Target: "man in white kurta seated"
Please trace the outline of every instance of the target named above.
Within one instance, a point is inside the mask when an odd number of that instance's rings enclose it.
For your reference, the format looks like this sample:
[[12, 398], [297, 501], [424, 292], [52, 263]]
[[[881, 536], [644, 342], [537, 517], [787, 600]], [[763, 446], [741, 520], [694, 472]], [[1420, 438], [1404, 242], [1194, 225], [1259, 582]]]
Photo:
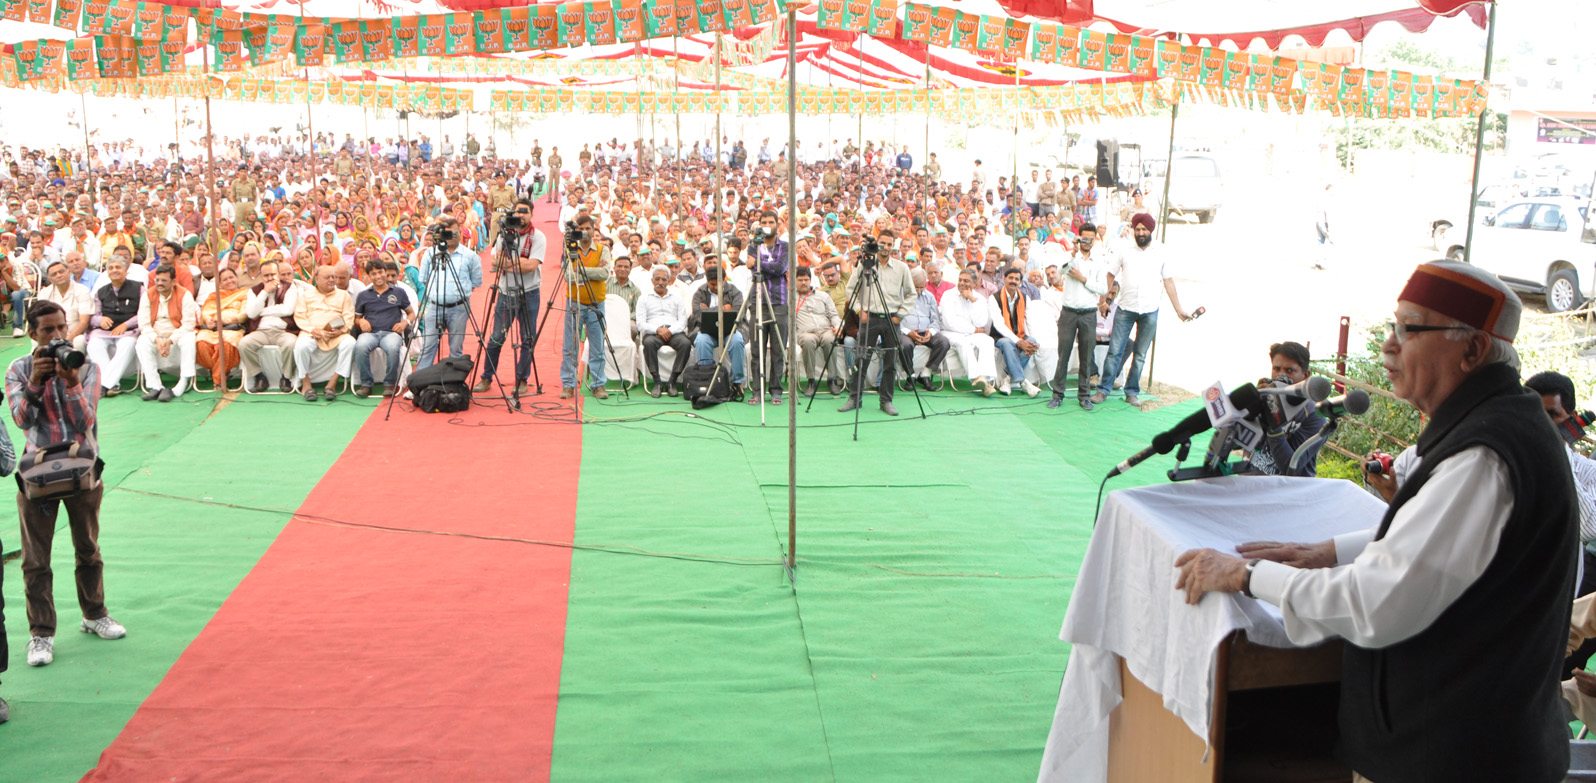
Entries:
[[[37, 297], [40, 301], [48, 301], [61, 306], [64, 312], [68, 329], [66, 339], [71, 341], [75, 350], [84, 350], [93, 310], [93, 301], [88, 288], [72, 279], [70, 271], [70, 264], [66, 261], [55, 261], [47, 264], [46, 275], [49, 283], [38, 292]], [[81, 255], [74, 250], [67, 254], [68, 259], [77, 258], [81, 264]]]
[[[140, 370], [144, 378], [146, 389], [143, 400], [168, 402], [184, 393], [195, 374], [196, 328], [199, 307], [189, 289], [175, 284], [175, 269], [164, 264], [155, 270], [152, 287], [141, 299], [138, 315], [139, 336], [135, 348]], [[163, 388], [160, 372], [162, 366], [171, 367], [175, 357], [179, 379], [173, 388]]]
[[353, 298], [348, 291], [337, 287], [335, 270], [328, 265], [316, 269], [314, 288], [302, 290], [299, 295], [294, 318], [300, 329], [293, 351], [295, 368], [299, 374], [300, 390], [307, 401], [314, 401], [316, 397], [310, 374], [313, 362], [325, 361], [325, 354], [335, 354], [334, 370], [322, 393], [322, 399], [330, 401], [337, 398], [336, 386], [340, 377], [349, 375], [356, 341], [349, 333], [355, 318]]
[[995, 344], [989, 333], [990, 313], [987, 298], [980, 291], [973, 271], [965, 270], [960, 272], [956, 287], [943, 293], [939, 305], [941, 312], [942, 332], [958, 355], [969, 379], [984, 396], [990, 396], [996, 392]]

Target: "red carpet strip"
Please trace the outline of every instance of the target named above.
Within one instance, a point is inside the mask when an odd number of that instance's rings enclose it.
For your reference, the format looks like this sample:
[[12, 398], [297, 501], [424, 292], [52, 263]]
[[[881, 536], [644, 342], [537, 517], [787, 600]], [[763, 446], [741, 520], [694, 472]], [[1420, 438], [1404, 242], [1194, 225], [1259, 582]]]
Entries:
[[[317, 521], [322, 518], [367, 525], [562, 542], [572, 541], [581, 451], [580, 428], [507, 413], [500, 407], [475, 407], [455, 417], [396, 409], [389, 422], [376, 410], [291, 522], [107, 750], [84, 781], [315, 781], [537, 781], [548, 779], [562, 658], [571, 557], [566, 547], [372, 529]], [[537, 351], [546, 401], [558, 394], [559, 313]], [[500, 367], [509, 375], [514, 359], [507, 348]], [[540, 221], [552, 240], [559, 238], [547, 221]]]

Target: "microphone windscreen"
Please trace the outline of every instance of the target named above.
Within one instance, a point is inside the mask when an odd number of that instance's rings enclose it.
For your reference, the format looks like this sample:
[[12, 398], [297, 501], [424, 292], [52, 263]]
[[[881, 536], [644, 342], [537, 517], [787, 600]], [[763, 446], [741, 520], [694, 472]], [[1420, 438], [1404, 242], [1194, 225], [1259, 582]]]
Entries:
[[1266, 412], [1266, 407], [1256, 387], [1252, 384], [1244, 384], [1231, 392], [1229, 396], [1231, 404], [1235, 409], [1250, 411], [1256, 415], [1260, 415]]
[[1324, 401], [1330, 397], [1334, 390], [1334, 385], [1330, 380], [1321, 376], [1314, 376], [1309, 379], [1307, 387], [1307, 392], [1309, 399], [1316, 403]]
[[1347, 413], [1354, 416], [1360, 416], [1367, 412], [1371, 404], [1371, 398], [1367, 391], [1360, 389], [1353, 389], [1346, 394], [1344, 407]]

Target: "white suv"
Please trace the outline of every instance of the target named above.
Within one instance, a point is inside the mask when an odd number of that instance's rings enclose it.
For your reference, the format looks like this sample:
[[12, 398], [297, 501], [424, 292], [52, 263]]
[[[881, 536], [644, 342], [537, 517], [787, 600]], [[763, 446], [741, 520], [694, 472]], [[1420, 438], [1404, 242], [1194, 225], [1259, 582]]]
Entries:
[[1476, 227], [1470, 262], [1493, 273], [1516, 289], [1545, 295], [1548, 309], [1556, 313], [1574, 309], [1590, 298], [1596, 298], [1596, 230], [1587, 230], [1588, 201], [1578, 197], [1547, 197], [1512, 200]]

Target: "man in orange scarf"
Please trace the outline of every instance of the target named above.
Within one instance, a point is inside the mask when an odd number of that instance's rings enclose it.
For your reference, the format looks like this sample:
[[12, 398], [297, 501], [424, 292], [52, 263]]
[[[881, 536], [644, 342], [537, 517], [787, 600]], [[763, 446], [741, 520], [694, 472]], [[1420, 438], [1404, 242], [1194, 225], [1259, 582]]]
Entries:
[[[191, 292], [186, 288], [177, 285], [175, 272], [171, 266], [163, 264], [154, 271], [152, 287], [141, 300], [137, 318], [139, 334], [135, 349], [147, 390], [143, 400], [168, 402], [184, 393], [189, 382], [195, 376], [196, 360], [196, 326], [198, 318], [198, 307]], [[174, 388], [163, 388], [159, 366], [170, 366], [174, 347], [177, 352], [179, 379]]]
[[989, 298], [991, 321], [996, 336], [996, 347], [1005, 362], [1009, 378], [999, 389], [1009, 395], [1012, 381], [1018, 379], [1028, 397], [1036, 397], [1041, 389], [1025, 378], [1025, 369], [1039, 349], [1039, 344], [1028, 336], [1026, 329], [1026, 297], [1020, 289], [1023, 271], [1019, 266], [1009, 266], [1003, 271], [1004, 287]]

